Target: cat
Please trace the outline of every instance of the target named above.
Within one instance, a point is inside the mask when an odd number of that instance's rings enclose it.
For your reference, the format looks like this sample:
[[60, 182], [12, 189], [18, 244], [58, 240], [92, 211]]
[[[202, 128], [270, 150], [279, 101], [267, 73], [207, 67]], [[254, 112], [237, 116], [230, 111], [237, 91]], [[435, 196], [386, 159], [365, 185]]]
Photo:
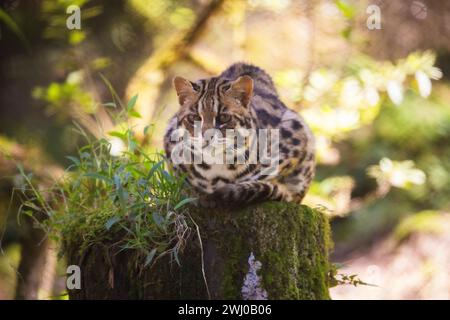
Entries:
[[[269, 200], [295, 202], [300, 203], [308, 189], [315, 172], [315, 155], [313, 135], [302, 117], [281, 102], [271, 78], [263, 69], [246, 63], [237, 63], [232, 65], [218, 76], [193, 82], [177, 76], [173, 80], [173, 85], [176, 91], [180, 107], [175, 116], [170, 121], [164, 139], [164, 148], [168, 159], [176, 172], [185, 175], [187, 181], [199, 195], [200, 205], [207, 207], [237, 207], [248, 204]], [[244, 151], [244, 160], [248, 160], [251, 140], [237, 146], [235, 136], [228, 137], [231, 128], [240, 133], [243, 130], [276, 130], [279, 140], [278, 151], [268, 152], [269, 157], [276, 160], [276, 168], [260, 161], [249, 163], [236, 162], [237, 156]], [[183, 131], [194, 144], [210, 130], [217, 129], [224, 139], [204, 139], [195, 147], [189, 146], [187, 150], [193, 156], [209, 147], [220, 151], [228, 150], [223, 143], [232, 143], [236, 153], [232, 162], [213, 163], [206, 161], [173, 161], [175, 155], [181, 148], [182, 141], [174, 138], [175, 131]], [[272, 172], [276, 169], [276, 175], [266, 171], [270, 167]], [[269, 148], [272, 144], [268, 143], [265, 148]]]

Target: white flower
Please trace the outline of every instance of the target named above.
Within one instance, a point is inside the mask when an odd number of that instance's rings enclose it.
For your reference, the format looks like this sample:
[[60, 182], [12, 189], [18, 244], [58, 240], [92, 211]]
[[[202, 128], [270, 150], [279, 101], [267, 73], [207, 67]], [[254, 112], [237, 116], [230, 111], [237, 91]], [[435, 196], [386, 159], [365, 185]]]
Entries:
[[429, 96], [431, 92], [432, 84], [430, 79], [424, 72], [420, 70], [415, 73], [415, 78], [417, 82], [419, 90], [420, 95], [425, 98]]
[[370, 106], [375, 106], [378, 104], [379, 100], [379, 94], [377, 90], [373, 87], [367, 87], [364, 92], [365, 93], [365, 97]]
[[125, 150], [126, 152], [126, 147], [124, 143], [121, 139], [116, 137], [113, 137], [109, 139], [109, 141], [111, 145], [110, 154], [113, 156], [120, 156]]
[[390, 80], [387, 83], [387, 92], [391, 100], [394, 104], [399, 105], [403, 100], [403, 87], [400, 81]]

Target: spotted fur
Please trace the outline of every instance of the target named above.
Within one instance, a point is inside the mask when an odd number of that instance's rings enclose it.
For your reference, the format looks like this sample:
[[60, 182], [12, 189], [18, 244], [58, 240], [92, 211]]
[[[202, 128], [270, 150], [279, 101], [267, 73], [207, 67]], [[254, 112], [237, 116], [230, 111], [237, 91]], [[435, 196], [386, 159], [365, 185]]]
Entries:
[[169, 160], [177, 141], [171, 141], [171, 135], [176, 128], [184, 128], [193, 136], [195, 121], [200, 121], [202, 134], [212, 128], [219, 129], [226, 137], [226, 129], [280, 129], [279, 170], [277, 176], [260, 174], [264, 168], [262, 163], [250, 164], [208, 164], [204, 162], [197, 164], [183, 164], [173, 165], [176, 172], [185, 174], [187, 181], [200, 195], [201, 203], [207, 206], [224, 205], [233, 206], [269, 200], [301, 202], [310, 184], [315, 172], [314, 155], [314, 143], [312, 134], [301, 116], [284, 105], [280, 100], [270, 76], [263, 70], [255, 66], [243, 63], [238, 63], [232, 65], [217, 77], [192, 82], [177, 76], [173, 82], [179, 98], [180, 109], [170, 122], [164, 140], [165, 150]]

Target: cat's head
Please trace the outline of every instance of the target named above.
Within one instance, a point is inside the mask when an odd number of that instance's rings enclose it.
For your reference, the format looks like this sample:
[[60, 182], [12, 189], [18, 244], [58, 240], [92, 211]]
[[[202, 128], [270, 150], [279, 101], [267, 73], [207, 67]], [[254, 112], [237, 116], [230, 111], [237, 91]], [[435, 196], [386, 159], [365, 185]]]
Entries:
[[197, 125], [197, 131], [203, 135], [210, 129], [215, 129], [221, 132], [223, 137], [226, 137], [227, 129], [239, 129], [244, 128], [251, 129], [253, 121], [250, 110], [249, 105], [253, 92], [253, 81], [250, 76], [244, 75], [235, 80], [231, 80], [220, 78], [213, 78], [192, 82], [181, 77], [175, 77], [173, 80], [173, 85], [177, 93], [180, 106], [177, 116], [179, 127], [184, 128], [193, 136], [195, 127]]

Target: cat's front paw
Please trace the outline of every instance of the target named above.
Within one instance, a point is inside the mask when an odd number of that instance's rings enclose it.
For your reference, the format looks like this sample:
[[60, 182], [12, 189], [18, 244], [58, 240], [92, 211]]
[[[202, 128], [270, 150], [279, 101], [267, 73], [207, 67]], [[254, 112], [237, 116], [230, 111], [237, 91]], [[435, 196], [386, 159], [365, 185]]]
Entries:
[[198, 202], [201, 207], [205, 208], [209, 208], [213, 209], [218, 207], [218, 203], [217, 198], [213, 195], [215, 194], [204, 194], [199, 197], [199, 201]]
[[228, 184], [216, 190], [212, 193], [206, 194], [201, 195], [198, 202], [201, 207], [210, 208], [230, 209], [237, 207], [240, 203], [235, 195], [239, 194], [239, 190], [236, 185]]

